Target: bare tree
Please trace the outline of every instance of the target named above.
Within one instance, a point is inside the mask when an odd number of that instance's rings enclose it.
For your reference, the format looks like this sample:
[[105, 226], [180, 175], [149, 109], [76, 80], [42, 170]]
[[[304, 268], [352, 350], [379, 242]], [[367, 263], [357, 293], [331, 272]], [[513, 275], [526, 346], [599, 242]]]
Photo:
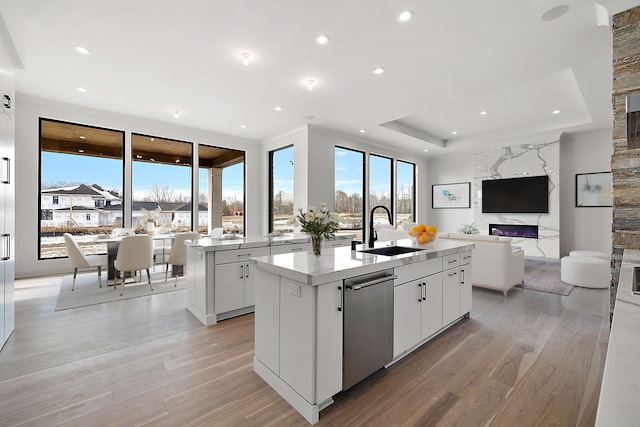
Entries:
[[166, 203], [173, 202], [174, 200], [173, 190], [167, 186], [161, 186], [154, 183], [147, 191], [147, 197], [151, 201], [158, 203]]
[[204, 192], [200, 192], [199, 195], [198, 200], [199, 204], [207, 205], [208, 203], [208, 195]]
[[48, 189], [57, 188], [70, 187], [77, 186], [83, 184], [83, 182], [77, 181], [67, 181], [62, 180], [58, 181], [45, 183], [43, 183], [41, 189]]

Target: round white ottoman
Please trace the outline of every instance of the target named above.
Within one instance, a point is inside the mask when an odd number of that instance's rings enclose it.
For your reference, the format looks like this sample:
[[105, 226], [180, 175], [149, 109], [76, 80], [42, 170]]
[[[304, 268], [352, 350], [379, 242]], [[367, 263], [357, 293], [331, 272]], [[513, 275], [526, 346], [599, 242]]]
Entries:
[[575, 250], [577, 251], [570, 251], [569, 256], [575, 257], [579, 256], [586, 257], [599, 258], [608, 261], [610, 260], [610, 255], [606, 253], [602, 252], [592, 251], [581, 251]]
[[561, 258], [561, 281], [570, 284], [577, 286], [591, 288], [608, 288], [610, 285], [610, 265], [609, 261], [599, 258], [583, 256], [569, 256]]

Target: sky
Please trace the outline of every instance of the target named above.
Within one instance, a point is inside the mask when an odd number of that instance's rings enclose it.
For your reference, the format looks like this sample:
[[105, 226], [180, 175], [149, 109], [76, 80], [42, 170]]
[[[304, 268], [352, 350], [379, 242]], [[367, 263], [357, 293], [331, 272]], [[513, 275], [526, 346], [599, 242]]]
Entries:
[[[106, 189], [121, 189], [123, 180], [122, 160], [86, 156], [42, 152], [42, 181], [44, 185], [55, 184], [62, 182], [97, 184]], [[172, 189], [175, 194], [183, 194], [187, 199], [190, 194], [190, 167], [140, 162], [133, 162], [133, 185], [134, 200], [140, 200], [148, 194], [147, 190], [153, 185], [166, 186]], [[363, 153], [337, 147], [335, 154], [335, 175], [336, 187], [350, 195], [356, 193], [362, 195]], [[293, 146], [274, 152], [274, 192], [282, 191], [293, 195], [293, 175], [294, 171], [293, 158]], [[390, 159], [371, 155], [370, 161], [371, 176], [370, 181], [371, 192], [379, 195], [383, 194], [388, 195], [390, 184]], [[242, 200], [244, 196], [243, 180], [244, 163], [223, 169], [223, 197], [227, 200]], [[406, 163], [398, 162], [397, 177], [399, 189], [404, 182], [407, 189], [413, 182], [413, 169]], [[200, 192], [207, 188], [207, 170], [201, 169], [199, 173], [199, 184]]]

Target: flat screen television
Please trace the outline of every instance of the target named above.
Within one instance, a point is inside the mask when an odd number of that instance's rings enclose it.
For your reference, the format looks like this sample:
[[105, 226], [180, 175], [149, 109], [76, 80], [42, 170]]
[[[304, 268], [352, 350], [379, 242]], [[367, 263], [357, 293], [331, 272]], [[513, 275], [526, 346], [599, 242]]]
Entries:
[[549, 213], [548, 181], [549, 181], [548, 175], [541, 176], [488, 180], [482, 181], [482, 213]]

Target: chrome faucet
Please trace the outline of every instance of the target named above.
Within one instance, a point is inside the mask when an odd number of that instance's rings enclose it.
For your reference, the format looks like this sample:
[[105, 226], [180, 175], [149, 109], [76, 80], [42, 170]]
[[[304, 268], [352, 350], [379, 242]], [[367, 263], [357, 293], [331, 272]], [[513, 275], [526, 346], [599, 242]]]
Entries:
[[372, 208], [370, 212], [369, 227], [369, 232], [368, 247], [372, 248], [374, 245], [374, 241], [377, 240], [377, 233], [374, 228], [373, 219], [373, 215], [375, 210], [379, 208], [383, 208], [387, 212], [390, 225], [393, 224], [391, 213], [387, 207], [382, 205], [379, 205]]

